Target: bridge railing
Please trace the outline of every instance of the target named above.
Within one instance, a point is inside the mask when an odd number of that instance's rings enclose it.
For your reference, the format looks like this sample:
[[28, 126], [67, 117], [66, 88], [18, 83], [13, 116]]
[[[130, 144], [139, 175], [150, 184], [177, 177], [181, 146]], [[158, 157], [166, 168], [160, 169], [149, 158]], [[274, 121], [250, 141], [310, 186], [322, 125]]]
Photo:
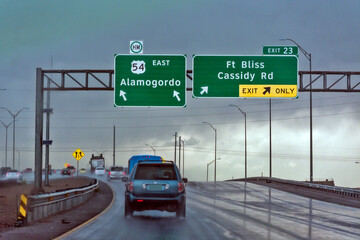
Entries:
[[77, 188], [56, 192], [36, 195], [31, 195], [27, 196], [22, 194], [20, 197], [19, 204], [18, 225], [20, 225], [41, 219], [48, 217], [50, 215], [71, 209], [85, 202], [92, 197], [95, 191], [99, 186], [98, 179], [93, 179], [91, 184], [88, 185], [88, 186]]
[[242, 180], [262, 180], [276, 182], [284, 184], [289, 184], [303, 187], [312, 188], [324, 191], [330, 192], [341, 195], [353, 197], [358, 198], [360, 198], [360, 190], [355, 189], [351, 188], [332, 186], [331, 186], [319, 184], [314, 183], [297, 181], [291, 180], [287, 180], [275, 178], [265, 177], [251, 177], [253, 178], [241, 179]]

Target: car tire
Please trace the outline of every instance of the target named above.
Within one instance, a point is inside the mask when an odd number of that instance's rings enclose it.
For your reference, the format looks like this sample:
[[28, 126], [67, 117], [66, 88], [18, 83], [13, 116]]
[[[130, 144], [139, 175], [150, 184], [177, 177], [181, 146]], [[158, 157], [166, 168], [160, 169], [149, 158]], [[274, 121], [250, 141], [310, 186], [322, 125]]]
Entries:
[[184, 203], [183, 203], [179, 205], [178, 206], [176, 213], [176, 217], [178, 218], [182, 217], [185, 218], [186, 216], [186, 209], [185, 200]]
[[133, 216], [133, 213], [134, 211], [130, 205], [128, 200], [125, 196], [125, 207], [124, 216], [126, 217], [130, 216], [129, 217]]

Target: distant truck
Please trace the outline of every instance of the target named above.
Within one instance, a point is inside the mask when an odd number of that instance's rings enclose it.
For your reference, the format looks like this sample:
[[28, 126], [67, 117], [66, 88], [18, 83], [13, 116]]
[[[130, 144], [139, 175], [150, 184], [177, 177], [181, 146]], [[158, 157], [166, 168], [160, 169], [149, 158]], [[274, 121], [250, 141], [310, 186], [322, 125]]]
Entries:
[[164, 160], [161, 156], [151, 155], [133, 155], [128, 161], [128, 174], [130, 174], [135, 164], [139, 162], [140, 161], [144, 161], [159, 162], [163, 162]]
[[95, 156], [93, 153], [92, 155], [89, 162], [90, 166], [91, 173], [92, 172], [94, 172], [96, 167], [105, 167], [105, 160], [102, 154], [98, 155], [100, 156]]

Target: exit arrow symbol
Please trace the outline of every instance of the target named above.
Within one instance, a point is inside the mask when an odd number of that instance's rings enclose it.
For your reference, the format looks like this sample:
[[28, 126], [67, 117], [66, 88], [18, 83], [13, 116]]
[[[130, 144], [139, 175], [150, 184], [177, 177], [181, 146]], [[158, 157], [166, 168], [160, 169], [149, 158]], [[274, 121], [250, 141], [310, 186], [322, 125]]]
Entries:
[[173, 93], [173, 97], [176, 97], [178, 102], [179, 100], [180, 102], [179, 92], [178, 92], [174, 90]]
[[207, 95], [208, 91], [208, 86], [201, 87], [202, 91], [200, 93], [202, 96], [205, 92]]
[[121, 90], [120, 91], [120, 95], [118, 96], [123, 97], [123, 100], [126, 101], [127, 101], [126, 95], [125, 97], [126, 92], [125, 92]]
[[263, 95], [266, 95], [264, 94], [269, 93], [270, 95], [270, 91], [271, 87], [264, 87], [265, 91], [264, 90]]

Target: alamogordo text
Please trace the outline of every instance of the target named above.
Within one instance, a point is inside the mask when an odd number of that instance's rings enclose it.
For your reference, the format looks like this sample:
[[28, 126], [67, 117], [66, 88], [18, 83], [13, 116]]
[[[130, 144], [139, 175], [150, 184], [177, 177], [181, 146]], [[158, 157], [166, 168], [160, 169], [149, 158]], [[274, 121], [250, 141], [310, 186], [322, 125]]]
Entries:
[[175, 86], [179, 87], [181, 85], [181, 81], [180, 80], [176, 80], [173, 78], [169, 80], [147, 80], [137, 79], [137, 80], [126, 78], [128, 79], [124, 79], [124, 77], [121, 81], [120, 86], [137, 86], [135, 87], [141, 86], [145, 86], [154, 88], [161, 87], [171, 87]]

